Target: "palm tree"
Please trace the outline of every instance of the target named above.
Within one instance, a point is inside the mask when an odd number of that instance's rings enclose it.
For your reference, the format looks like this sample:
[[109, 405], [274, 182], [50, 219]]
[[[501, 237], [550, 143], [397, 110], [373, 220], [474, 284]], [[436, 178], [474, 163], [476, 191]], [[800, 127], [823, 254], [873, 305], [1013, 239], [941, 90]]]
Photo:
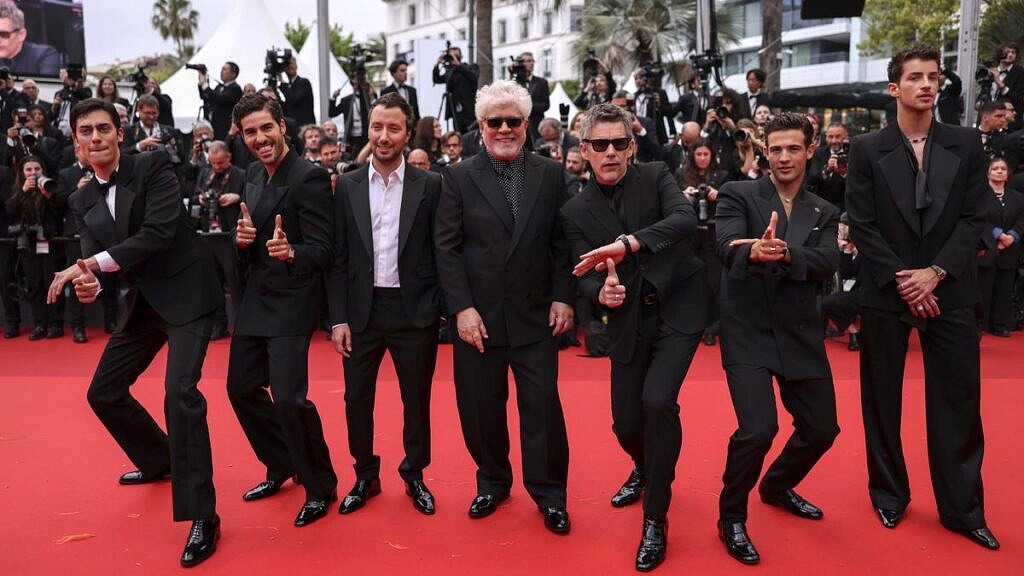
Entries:
[[194, 33], [198, 25], [199, 13], [193, 9], [189, 0], [155, 0], [152, 13], [151, 24], [164, 40], [173, 39], [179, 59], [185, 59], [190, 56], [193, 49], [192, 44]]
[[492, 16], [493, 0], [470, 0], [475, 3], [476, 52], [480, 57], [475, 60], [479, 68], [479, 85], [491, 84], [493, 77], [493, 51]]
[[[625, 73], [642, 63], [656, 60], [668, 63], [679, 60], [694, 46], [696, 33], [696, 0], [589, 0], [583, 10], [581, 35], [574, 48], [574, 54], [579, 62], [585, 59], [588, 50], [594, 50], [601, 61], [612, 72]], [[737, 37], [729, 12], [724, 9], [716, 10], [719, 45], [735, 41]]]
[[766, 73], [766, 80], [765, 89], [770, 92], [776, 92], [780, 87], [780, 62], [778, 58], [781, 48], [782, 8], [782, 0], [763, 0], [762, 7], [762, 50], [760, 56], [760, 66]]

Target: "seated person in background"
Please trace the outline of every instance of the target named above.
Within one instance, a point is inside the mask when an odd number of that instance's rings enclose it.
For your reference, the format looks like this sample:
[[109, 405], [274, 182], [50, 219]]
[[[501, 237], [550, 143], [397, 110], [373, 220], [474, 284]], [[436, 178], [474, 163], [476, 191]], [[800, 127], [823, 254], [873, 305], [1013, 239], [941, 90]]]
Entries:
[[438, 171], [445, 166], [458, 163], [463, 159], [463, 152], [462, 135], [456, 131], [449, 131], [443, 135], [441, 140], [443, 153], [434, 165], [434, 169]]

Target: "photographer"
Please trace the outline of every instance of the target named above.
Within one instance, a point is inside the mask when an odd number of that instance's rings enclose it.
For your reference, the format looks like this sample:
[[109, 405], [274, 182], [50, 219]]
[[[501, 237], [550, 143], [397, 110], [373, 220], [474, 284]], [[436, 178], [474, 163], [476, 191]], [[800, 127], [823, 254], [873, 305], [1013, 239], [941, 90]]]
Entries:
[[532, 144], [540, 138], [539, 127], [541, 122], [545, 117], [545, 113], [550, 107], [550, 91], [548, 82], [545, 78], [534, 75], [535, 59], [531, 52], [523, 52], [514, 62], [511, 68], [515, 81], [526, 88], [530, 93], [532, 104], [528, 127], [528, 143]]
[[843, 212], [840, 216], [838, 227], [838, 246], [840, 250], [840, 261], [838, 270], [839, 288], [837, 292], [823, 295], [821, 305], [823, 318], [827, 324], [831, 321], [838, 332], [848, 331], [849, 335], [847, 349], [851, 351], [859, 351], [859, 317], [861, 308], [858, 302], [860, 290], [858, 284], [861, 263], [856, 245], [850, 238], [847, 213]]
[[[17, 221], [12, 218], [8, 217], [6, 209], [0, 207], [0, 303], [3, 307], [5, 326], [3, 335], [5, 339], [15, 338], [20, 335], [21, 314], [20, 309], [20, 300], [16, 285], [16, 268], [17, 256], [16, 245], [12, 236], [9, 231], [10, 226]], [[0, 167], [0, 203], [6, 204], [6, 202], [14, 192], [11, 171], [4, 162]]]
[[736, 180], [755, 180], [767, 175], [769, 166], [765, 156], [763, 142], [757, 137], [757, 126], [750, 119], [742, 118], [736, 122], [737, 128], [732, 134], [732, 139], [735, 146], [732, 155], [731, 162], [726, 164], [737, 167], [731, 179]]
[[342, 162], [342, 147], [338, 140], [330, 136], [326, 136], [319, 142], [319, 158], [317, 163], [323, 167], [331, 174], [332, 184], [332, 191], [335, 190], [333, 186], [338, 176], [344, 170], [345, 166]]
[[534, 144], [534, 149], [540, 154], [543, 148], [549, 151], [548, 156], [553, 158], [557, 155], [560, 158], [564, 158], [564, 153], [567, 149], [579, 145], [579, 141], [564, 130], [559, 120], [552, 118], [543, 118], [538, 125], [539, 138], [535, 139]]
[[[200, 169], [194, 190], [190, 198], [190, 212], [193, 218], [197, 218], [200, 232], [207, 234], [221, 233], [221, 237], [210, 237], [203, 244], [211, 253], [216, 264], [218, 278], [222, 288], [230, 297], [233, 306], [237, 306], [241, 296], [235, 253], [228, 239], [234, 229], [240, 214], [239, 204], [245, 187], [245, 172], [232, 164], [231, 152], [224, 142], [215, 140], [209, 144], [208, 163]], [[230, 335], [227, 329], [228, 321], [225, 304], [222, 302], [215, 311], [210, 339], [217, 340]]]
[[215, 88], [210, 88], [207, 74], [208, 70], [205, 66], [198, 67], [198, 87], [200, 96], [204, 103], [204, 116], [213, 126], [216, 139], [221, 140], [226, 139], [231, 121], [231, 114], [235, 104], [242, 98], [242, 90], [236, 81], [239, 74], [239, 68], [236, 63], [229, 61], [224, 63], [220, 71], [220, 84]]
[[158, 83], [152, 78], [145, 78], [146, 93], [153, 96], [158, 100], [160, 109], [158, 120], [160, 124], [172, 126], [175, 125], [173, 111], [173, 101], [171, 96], [162, 93], [161, 89]]
[[636, 142], [636, 148], [634, 161], [641, 163], [661, 160], [662, 152], [656, 136], [653, 121], [648, 118], [638, 117], [633, 113], [634, 100], [633, 95], [623, 90], [619, 90], [614, 94], [611, 103], [629, 112], [633, 137]]
[[25, 106], [29, 107], [33, 105], [37, 105], [42, 106], [47, 116], [48, 121], [52, 103], [41, 99], [39, 96], [39, 91], [38, 84], [30, 78], [27, 78], [22, 81], [21, 90], [22, 99]]
[[984, 151], [988, 158], [1001, 157], [1006, 159], [1011, 167], [1017, 167], [1020, 155], [1020, 140], [1009, 137], [1007, 130], [1008, 119], [1007, 111], [1002, 102], [996, 101], [984, 102], [979, 112], [980, 119], [978, 128]]
[[157, 99], [151, 95], [144, 95], [139, 97], [137, 104], [138, 122], [125, 129], [124, 138], [121, 147], [123, 153], [132, 154], [154, 150], [163, 149], [167, 151], [175, 165], [180, 164], [181, 160], [176, 148], [176, 130], [171, 126], [158, 124], [159, 110], [159, 104]]
[[433, 85], [445, 83], [447, 103], [445, 111], [445, 119], [453, 121], [453, 128], [463, 134], [468, 131], [475, 120], [475, 115], [474, 111], [479, 75], [474, 66], [462, 62], [462, 51], [458, 46], [449, 46], [439, 57], [432, 73]]
[[7, 139], [6, 143], [9, 151], [13, 151], [13, 162], [16, 163], [26, 156], [35, 156], [41, 159], [47, 172], [53, 173], [57, 168], [62, 146], [62, 135], [46, 123], [45, 111], [39, 106], [34, 106], [30, 108], [19, 108], [15, 110], [12, 119], [12, 125], [7, 131]]
[[605, 103], [610, 101], [613, 93], [611, 92], [607, 74], [603, 72], [596, 72], [588, 79], [584, 88], [573, 101], [574, 105], [582, 112], [598, 104]]
[[936, 116], [943, 123], [954, 125], [960, 125], [963, 111], [962, 89], [962, 79], [951, 70], [947, 68], [942, 68], [939, 79], [940, 89], [936, 106]]
[[[67, 68], [60, 71], [60, 78], [63, 85], [62, 89], [55, 94], [51, 106], [51, 122], [63, 134], [65, 138], [70, 140], [72, 131], [70, 121], [70, 113], [73, 106], [79, 102], [92, 96], [92, 90], [85, 87], [84, 68], [80, 65], [69, 64]], [[0, 69], [0, 79], [3, 79], [2, 69]]]
[[737, 129], [736, 120], [741, 118], [738, 103], [741, 96], [731, 89], [723, 89], [721, 93], [712, 98], [711, 106], [705, 111], [705, 120], [701, 133], [701, 137], [711, 140], [715, 156], [719, 161], [721, 168], [731, 173], [735, 173], [742, 167], [735, 163], [736, 155], [736, 142], [733, 136]]
[[18, 258], [25, 278], [25, 296], [31, 306], [34, 326], [28, 340], [63, 337], [63, 300], [48, 306], [46, 302], [47, 289], [56, 271], [56, 259], [63, 261], [63, 246], [49, 243], [49, 239], [60, 235], [62, 227], [62, 217], [51, 198], [56, 189], [56, 182], [44, 175], [42, 159], [34, 156], [26, 156], [18, 162], [17, 179], [13, 193], [4, 204], [11, 223], [7, 231], [15, 239]]
[[811, 170], [808, 176], [808, 185], [815, 194], [839, 208], [840, 212], [845, 211], [845, 193], [850, 140], [846, 127], [842, 123], [834, 122], [826, 130], [826, 146], [816, 151], [811, 162]]
[[369, 130], [368, 123], [369, 104], [376, 99], [370, 84], [364, 80], [360, 83], [357, 79], [353, 84], [354, 92], [337, 100], [341, 89], [334, 90], [329, 108], [329, 116], [334, 117], [344, 114], [344, 133], [343, 137], [347, 148], [353, 155], [358, 154], [367, 143]]
[[654, 123], [659, 144], [664, 145], [668, 142], [670, 134], [675, 136], [676, 132], [674, 120], [676, 107], [670, 100], [666, 92], [660, 87], [661, 79], [664, 74], [664, 70], [659, 62], [646, 63], [634, 73], [634, 80], [636, 87], [635, 107], [637, 115], [651, 119]]
[[312, 86], [309, 80], [298, 75], [297, 58], [293, 57], [289, 61], [285, 70], [288, 81], [280, 83], [280, 89], [282, 97], [282, 105], [285, 115], [292, 118], [301, 125], [317, 123], [314, 113], [314, 102]]
[[[412, 111], [412, 121], [414, 125], [420, 118], [417, 89], [407, 84], [408, 74], [408, 63], [404, 60], [400, 59], [396, 59], [389, 64], [388, 68], [389, 72], [393, 79], [393, 83], [387, 86], [380, 91], [381, 96], [393, 92], [397, 93], [409, 104]], [[337, 134], [333, 135], [336, 139]]]
[[[997, 66], [988, 68], [988, 73], [991, 79], [987, 94], [982, 95], [993, 101], [1003, 97], [1009, 98], [1019, 107], [1024, 107], [1024, 69], [1015, 65], [1019, 54], [1019, 49], [1016, 43], [1004, 43], [999, 48], [997, 52], [999, 62]], [[978, 79], [981, 80], [981, 72]], [[978, 85], [983, 85], [980, 81]]]

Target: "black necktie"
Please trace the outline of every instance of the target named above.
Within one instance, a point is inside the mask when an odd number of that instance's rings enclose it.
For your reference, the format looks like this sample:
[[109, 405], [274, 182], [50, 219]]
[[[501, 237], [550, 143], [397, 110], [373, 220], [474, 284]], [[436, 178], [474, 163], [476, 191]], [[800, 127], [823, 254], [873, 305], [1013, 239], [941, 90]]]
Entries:
[[117, 180], [117, 173], [115, 170], [110, 176], [108, 181], [104, 183], [99, 183], [98, 178], [97, 181], [100, 195], [106, 197], [108, 192], [111, 187], [116, 186]]

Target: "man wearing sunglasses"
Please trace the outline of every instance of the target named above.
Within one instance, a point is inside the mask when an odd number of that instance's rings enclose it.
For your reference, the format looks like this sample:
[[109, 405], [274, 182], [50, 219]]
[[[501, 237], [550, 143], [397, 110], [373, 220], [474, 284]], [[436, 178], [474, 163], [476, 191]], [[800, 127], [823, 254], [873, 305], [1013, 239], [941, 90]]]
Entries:
[[477, 155], [445, 169], [435, 231], [437, 265], [445, 302], [455, 319], [458, 338], [453, 338], [454, 378], [463, 436], [477, 467], [477, 494], [469, 509], [470, 518], [488, 517], [509, 494], [512, 481], [506, 413], [509, 368], [515, 375], [520, 422], [524, 485], [543, 515], [546, 528], [557, 534], [567, 534], [571, 528], [566, 506], [568, 447], [565, 423], [557, 387], [558, 361], [558, 337], [573, 326], [574, 283], [572, 279], [569, 247], [557, 215], [567, 197], [561, 164], [524, 151], [532, 102], [528, 91], [511, 80], [500, 80], [478, 91], [475, 110], [485, 149]]
[[0, 66], [9, 68], [14, 75], [57, 77], [61, 64], [61, 55], [56, 49], [48, 45], [25, 42], [28, 34], [23, 12], [12, 2], [0, 2]]
[[635, 464], [626, 482], [611, 499], [612, 506], [621, 507], [643, 500], [643, 530], [635, 567], [642, 572], [654, 569], [665, 558], [671, 485], [682, 441], [678, 394], [705, 327], [710, 294], [701, 262], [692, 252], [687, 238], [696, 232], [697, 219], [691, 204], [685, 200], [666, 166], [660, 162], [631, 166], [630, 159], [636, 149], [632, 125], [635, 117], [615, 104], [600, 104], [588, 110], [582, 121], [580, 150], [594, 172], [584, 189], [564, 206], [561, 212], [576, 264], [573, 273], [580, 277], [581, 292], [609, 312], [609, 324], [613, 429], [620, 444]]

